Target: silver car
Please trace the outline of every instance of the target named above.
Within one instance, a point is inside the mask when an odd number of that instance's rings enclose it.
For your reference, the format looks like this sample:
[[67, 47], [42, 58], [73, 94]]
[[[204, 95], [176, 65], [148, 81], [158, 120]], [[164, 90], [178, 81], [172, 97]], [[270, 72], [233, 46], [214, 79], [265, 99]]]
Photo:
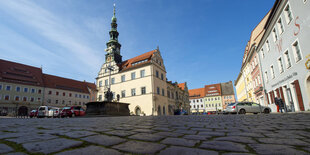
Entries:
[[270, 108], [265, 106], [260, 106], [262, 105], [252, 102], [240, 102], [236, 103], [232, 103], [228, 105], [227, 106], [225, 110], [224, 108], [224, 113], [236, 113], [238, 112], [239, 114], [254, 113], [254, 114], [262, 112], [263, 113], [267, 114], [271, 112], [271, 110]]

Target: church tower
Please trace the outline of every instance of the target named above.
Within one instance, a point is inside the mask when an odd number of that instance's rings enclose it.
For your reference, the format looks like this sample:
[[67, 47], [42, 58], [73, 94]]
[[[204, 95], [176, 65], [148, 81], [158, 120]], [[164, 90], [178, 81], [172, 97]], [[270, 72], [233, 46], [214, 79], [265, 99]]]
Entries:
[[117, 65], [118, 64], [122, 62], [122, 56], [120, 55], [120, 51], [121, 45], [118, 41], [118, 38], [119, 34], [117, 30], [117, 18], [115, 16], [115, 5], [114, 3], [114, 8], [112, 20], [111, 25], [111, 29], [109, 33], [110, 37], [110, 40], [106, 43], [107, 47], [107, 49], [105, 51], [108, 53], [105, 56], [105, 62], [107, 63], [115, 61]]

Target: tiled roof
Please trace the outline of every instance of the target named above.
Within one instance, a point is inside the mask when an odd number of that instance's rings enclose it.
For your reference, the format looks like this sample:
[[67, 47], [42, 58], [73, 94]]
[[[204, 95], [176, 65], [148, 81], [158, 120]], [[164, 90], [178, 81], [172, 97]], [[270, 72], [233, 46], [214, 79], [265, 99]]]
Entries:
[[14, 83], [29, 85], [38, 86], [43, 86], [42, 75], [42, 70], [39, 68], [26, 65], [18, 63], [8, 61], [0, 59], [0, 81]]
[[189, 98], [192, 99], [201, 98], [205, 96], [205, 88], [198, 88], [196, 89], [192, 89], [188, 90], [189, 92]]
[[205, 85], [205, 95], [208, 96], [221, 96], [221, 85], [219, 84], [213, 84], [211, 85]]
[[185, 82], [183, 83], [178, 84], [178, 88], [179, 86], [183, 91], [185, 87]]
[[88, 87], [92, 90], [97, 90], [96, 85], [97, 84], [93, 83], [85, 82], [87, 86]]
[[127, 70], [137, 66], [142, 66], [140, 65], [148, 63], [150, 62], [152, 57], [157, 50], [153, 50], [148, 52], [135, 57], [124, 61], [119, 65], [121, 71]]
[[65, 90], [78, 92], [85, 93], [89, 93], [86, 82], [83, 82], [70, 79], [60, 77], [46, 74], [43, 74], [43, 79], [45, 87], [57, 89], [60, 89]]

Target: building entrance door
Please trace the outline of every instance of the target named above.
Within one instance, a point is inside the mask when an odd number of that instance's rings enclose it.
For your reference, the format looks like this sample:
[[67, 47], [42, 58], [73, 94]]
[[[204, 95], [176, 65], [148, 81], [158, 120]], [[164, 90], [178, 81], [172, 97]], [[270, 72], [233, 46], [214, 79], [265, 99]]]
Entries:
[[286, 90], [288, 101], [289, 105], [288, 103], [289, 107], [289, 108], [291, 112], [295, 112], [294, 102], [293, 101], [291, 92], [290, 88], [287, 88]]

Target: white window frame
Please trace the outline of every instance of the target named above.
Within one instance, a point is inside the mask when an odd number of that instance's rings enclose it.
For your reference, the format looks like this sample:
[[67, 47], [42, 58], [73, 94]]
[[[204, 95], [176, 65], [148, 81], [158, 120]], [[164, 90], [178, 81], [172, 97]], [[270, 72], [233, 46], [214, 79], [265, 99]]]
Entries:
[[[290, 6], [289, 1], [284, 8], [284, 10], [283, 10], [286, 21], [286, 22], [288, 25], [292, 22], [290, 21], [293, 21], [294, 18], [293, 13], [291, 8], [291, 4]], [[292, 18], [293, 19], [289, 20], [288, 12], [286, 10], [287, 7], [289, 7], [289, 10]]]
[[[11, 85], [6, 85], [5, 90], [7, 91], [11, 91], [12, 87]], [[7, 88], [8, 87], [11, 89], [7, 90]]]
[[[32, 93], [36, 93], [36, 89], [35, 88], [31, 88], [31, 91], [30, 92]], [[33, 89], [35, 91], [33, 92], [32, 91]]]
[[284, 71], [283, 60], [281, 56], [279, 58], [278, 56], [277, 63], [278, 61], [279, 72], [281, 75]]
[[267, 39], [265, 43], [266, 43], [267, 52], [270, 52], [270, 43], [268, 39]]
[[[300, 47], [300, 43], [298, 39], [296, 39], [292, 44], [291, 46], [293, 51], [294, 57], [295, 62], [296, 64], [302, 61], [303, 57], [302, 52]], [[297, 52], [294, 45], [296, 42], [300, 52], [300, 58], [301, 59], [297, 60]]]
[[265, 79], [268, 84], [269, 79], [268, 78], [268, 72], [266, 71], [264, 72], [265, 76]]
[[131, 80], [132, 80], [136, 79], [136, 75], [135, 72], [131, 72]]
[[270, 65], [271, 77], [273, 80], [275, 78], [274, 65], [272, 65], [274, 64]]
[[[291, 57], [290, 57], [288, 49], [286, 49], [284, 53], [286, 68], [287, 69], [288, 69], [292, 67]], [[287, 65], [290, 64], [290, 66]], [[289, 62], [288, 60], [289, 58]], [[287, 53], [287, 54], [286, 55], [286, 53]]]
[[261, 47], [261, 51], [262, 55], [261, 53], [262, 58], [266, 58], [265, 57], [264, 49], [262, 48]]
[[111, 79], [111, 84], [115, 84], [115, 77], [114, 77], [112, 78]]
[[131, 90], [131, 96], [136, 96], [136, 90], [137, 89], [133, 88]]
[[105, 79], [105, 86], [109, 86], [109, 82], [108, 79]]
[[[24, 87], [23, 92], [28, 93], [29, 92], [29, 88], [28, 87]], [[28, 89], [27, 90], [27, 91], [24, 90]]]
[[277, 26], [279, 30], [279, 35], [283, 34], [285, 30], [284, 27], [282, 20], [282, 19], [280, 16], [277, 22]]
[[127, 76], [123, 75], [121, 77], [121, 82], [125, 82], [126, 81], [126, 77]]
[[276, 28], [274, 27], [272, 31], [272, 35], [275, 43], [279, 38], [278, 37]]
[[[14, 97], [14, 101], [20, 101], [20, 97], [19, 95], [15, 95]], [[16, 100], [16, 96], [17, 98], [18, 96], [19, 100]]]
[[7, 96], [8, 96], [8, 100], [7, 101], [11, 100], [10, 99], [10, 95], [5, 95], [4, 96], [4, 100], [7, 100], [5, 99], [6, 97]]
[[144, 70], [140, 70], [140, 76], [141, 78], [145, 77], [145, 70], [143, 69]]
[[25, 97], [27, 102], [28, 101], [28, 97], [27, 96], [23, 96], [22, 100], [23, 102]]
[[122, 98], [126, 97], [126, 90], [122, 90], [121, 92], [121, 96]]
[[[20, 86], [16, 86], [16, 89], [15, 88], [16, 92], [20, 92], [21, 92], [21, 87]], [[19, 89], [19, 91], [17, 89], [18, 87]]]

